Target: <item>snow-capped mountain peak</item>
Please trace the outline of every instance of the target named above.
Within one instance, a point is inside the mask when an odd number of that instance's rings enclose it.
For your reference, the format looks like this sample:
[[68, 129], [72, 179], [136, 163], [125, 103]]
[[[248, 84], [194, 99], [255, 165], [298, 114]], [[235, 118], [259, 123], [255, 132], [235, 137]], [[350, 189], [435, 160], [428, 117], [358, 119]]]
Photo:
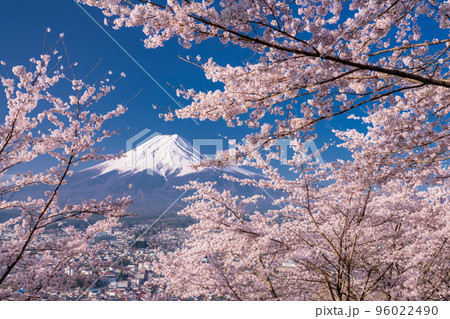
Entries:
[[197, 171], [190, 166], [203, 158], [194, 149], [191, 144], [179, 135], [173, 135], [158, 135], [137, 145], [135, 148], [125, 153], [123, 157], [117, 159], [106, 161], [85, 170], [86, 171], [97, 171], [99, 176], [115, 170], [120, 174], [133, 173], [144, 171], [151, 175], [160, 175], [166, 177], [173, 174], [181, 176]]
[[[123, 157], [117, 159], [106, 161], [83, 171], [96, 171], [96, 177], [116, 170], [120, 174], [132, 174], [144, 171], [151, 175], [159, 175], [166, 178], [170, 175], [175, 176], [181, 176], [202, 171], [208, 168], [193, 169], [192, 165], [199, 162], [205, 158], [187, 141], [182, 137], [176, 134], [171, 135], [158, 135], [148, 140], [142, 142], [133, 149], [125, 153]], [[239, 173], [247, 175], [254, 175], [254, 173], [242, 168], [236, 167], [224, 169], [224, 172], [233, 173]]]

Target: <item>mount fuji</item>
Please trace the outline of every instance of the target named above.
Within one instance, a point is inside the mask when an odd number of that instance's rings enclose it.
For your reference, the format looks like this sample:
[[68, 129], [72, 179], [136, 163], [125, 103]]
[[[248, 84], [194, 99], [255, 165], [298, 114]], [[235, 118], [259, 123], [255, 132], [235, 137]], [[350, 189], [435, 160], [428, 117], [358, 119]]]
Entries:
[[[265, 195], [263, 190], [248, 186], [243, 186], [220, 177], [225, 173], [240, 178], [247, 178], [262, 179], [262, 175], [240, 167], [230, 167], [222, 169], [202, 167], [198, 169], [191, 168], [192, 164], [197, 163], [206, 158], [197, 152], [191, 144], [179, 135], [158, 135], [146, 141], [135, 148], [125, 153], [125, 156], [115, 159], [106, 161], [75, 173], [68, 180], [66, 187], [61, 190], [59, 199], [65, 202], [79, 202], [90, 198], [101, 199], [111, 194], [115, 197], [130, 196], [134, 199], [134, 203], [128, 210], [138, 216], [153, 218], [158, 216], [167, 210], [166, 216], [173, 216], [187, 204], [181, 200], [177, 200], [184, 192], [175, 188], [194, 180], [201, 182], [210, 181], [215, 181], [219, 190], [227, 190], [236, 195], [249, 195], [260, 194]], [[189, 192], [183, 195], [189, 196]]]
[[[179, 177], [195, 173], [199, 173], [206, 170], [210, 170], [210, 168], [203, 168], [195, 169], [190, 166], [197, 163], [207, 158], [202, 155], [187, 141], [179, 135], [175, 134], [173, 135], [158, 135], [141, 144], [134, 149], [127, 152], [124, 157], [104, 162], [82, 171], [89, 172], [97, 172], [99, 176], [115, 171], [122, 175], [130, 175], [146, 171], [145, 172], [150, 175], [158, 175], [167, 179], [175, 177]], [[257, 174], [245, 169], [238, 167], [231, 167], [219, 170], [231, 174], [241, 174], [251, 176], [259, 176]]]

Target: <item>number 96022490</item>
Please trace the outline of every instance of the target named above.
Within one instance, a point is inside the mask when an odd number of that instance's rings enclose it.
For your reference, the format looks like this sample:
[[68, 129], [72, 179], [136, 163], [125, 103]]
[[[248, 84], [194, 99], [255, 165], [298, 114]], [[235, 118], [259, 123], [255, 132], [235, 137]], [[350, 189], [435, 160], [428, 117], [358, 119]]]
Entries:
[[425, 316], [432, 315], [434, 316], [438, 314], [438, 306], [377, 306], [375, 310], [376, 310], [376, 315], [384, 315], [389, 316], [387, 315], [402, 316]]

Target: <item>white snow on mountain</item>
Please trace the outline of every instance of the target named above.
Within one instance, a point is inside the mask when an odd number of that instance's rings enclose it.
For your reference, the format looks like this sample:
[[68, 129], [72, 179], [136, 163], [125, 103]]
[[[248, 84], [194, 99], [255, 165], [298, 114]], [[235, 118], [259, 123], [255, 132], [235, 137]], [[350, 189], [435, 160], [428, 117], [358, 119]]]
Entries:
[[[194, 169], [192, 165], [199, 162], [205, 158], [187, 141], [179, 135], [176, 134], [172, 135], [158, 135], [139, 145], [135, 148], [125, 153], [123, 157], [117, 159], [106, 161], [82, 171], [95, 172], [94, 178], [116, 170], [120, 174], [134, 174], [145, 171], [151, 175], [160, 175], [167, 179], [167, 176], [178, 177], [193, 173], [198, 173], [209, 168], [202, 168]], [[227, 173], [234, 174], [238, 173], [250, 176], [259, 175], [246, 169], [238, 167], [229, 167], [222, 170]]]
[[[197, 153], [191, 144], [178, 135], [159, 135], [143, 142], [134, 149], [126, 152], [126, 156], [112, 160], [105, 161], [89, 168], [76, 172], [68, 178], [67, 185], [60, 190], [58, 201], [65, 204], [75, 204], [80, 203], [90, 198], [101, 200], [110, 195], [116, 197], [130, 196], [134, 202], [127, 210], [140, 218], [156, 218], [164, 212], [165, 217], [175, 216], [187, 204], [179, 199], [184, 192], [176, 187], [184, 185], [195, 179], [200, 182], [215, 181], [217, 189], [221, 191], [226, 190], [244, 196], [267, 195], [266, 191], [259, 188], [241, 184], [221, 178], [224, 173], [240, 178], [250, 177], [259, 180], [265, 177], [261, 174], [256, 173], [241, 167], [230, 167], [222, 169], [205, 167], [196, 170], [190, 166], [206, 158]], [[48, 189], [47, 185], [38, 185], [27, 188], [24, 192], [18, 193], [15, 198], [21, 198], [25, 199], [29, 196], [40, 198]], [[271, 208], [270, 197], [258, 204], [259, 210]]]

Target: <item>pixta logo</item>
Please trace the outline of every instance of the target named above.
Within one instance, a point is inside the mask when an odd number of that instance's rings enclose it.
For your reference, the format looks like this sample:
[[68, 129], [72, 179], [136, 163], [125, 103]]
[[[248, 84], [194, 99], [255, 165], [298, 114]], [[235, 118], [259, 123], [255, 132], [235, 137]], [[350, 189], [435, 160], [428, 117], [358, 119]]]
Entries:
[[[130, 138], [126, 142], [127, 164], [130, 168], [145, 172], [153, 176], [157, 169], [164, 169], [164, 165], [168, 163], [171, 164], [171, 169], [176, 168], [182, 168], [189, 166], [206, 158], [215, 158], [217, 152], [224, 151], [225, 141], [229, 149], [236, 148], [236, 140], [232, 139], [223, 139], [219, 138], [211, 139], [193, 139], [192, 144], [177, 135], [164, 135], [158, 132], [145, 128]], [[306, 140], [303, 144], [299, 156], [301, 163], [306, 162], [314, 161], [320, 164], [324, 163], [316, 145], [313, 140]], [[289, 156], [288, 152], [293, 140], [285, 139], [279, 139], [275, 144], [279, 151], [280, 165], [288, 165]], [[208, 153], [202, 152], [202, 150], [208, 150]], [[245, 138], [241, 142], [245, 144]], [[156, 140], [149, 143], [148, 142], [154, 139]], [[175, 162], [170, 163], [171, 159]], [[161, 161], [166, 163], [162, 164]]]
[[[224, 139], [193, 139], [193, 146], [196, 154], [201, 154], [205, 157], [210, 158], [214, 158], [216, 153], [224, 150]], [[302, 149], [300, 153], [300, 159], [301, 163], [309, 162], [315, 160], [316, 163], [320, 164], [324, 164], [324, 161], [313, 139], [307, 139], [303, 144]], [[289, 157], [288, 152], [289, 148], [291, 147], [292, 139], [278, 139], [274, 145], [278, 147], [280, 154], [281, 165], [288, 165], [288, 161]], [[204, 146], [215, 147], [215, 151], [216, 152], [206, 154], [202, 154], [201, 149], [201, 147], [206, 147]], [[229, 149], [235, 148], [236, 144], [236, 140], [232, 139], [227, 140]], [[242, 138], [241, 142], [245, 144], [246, 140]]]

